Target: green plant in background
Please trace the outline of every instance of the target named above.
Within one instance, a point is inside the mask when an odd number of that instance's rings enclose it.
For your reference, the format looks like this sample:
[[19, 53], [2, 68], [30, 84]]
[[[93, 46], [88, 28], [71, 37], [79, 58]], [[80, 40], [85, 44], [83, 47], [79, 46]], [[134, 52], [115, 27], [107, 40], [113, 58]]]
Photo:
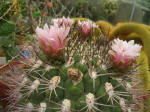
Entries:
[[[8, 54], [8, 52], [13, 56], [15, 55], [14, 48], [15, 47], [14, 40], [15, 39], [13, 35], [14, 30], [15, 32], [15, 27], [14, 23], [13, 23], [10, 21], [7, 23], [0, 18], [0, 24], [1, 22], [0, 31], [0, 47], [3, 48], [1, 47], [5, 48], [3, 50], [6, 54], [7, 56]], [[2, 17], [7, 10], [11, 5], [11, 2], [7, 2], [5, 3], [4, 1], [0, 1], [0, 17]], [[11, 12], [7, 14], [6, 13], [3, 19], [9, 19], [10, 17], [10, 15], [8, 15], [13, 13]], [[9, 50], [7, 53], [6, 50], [7, 49]], [[13, 52], [12, 50], [13, 48]]]
[[5, 53], [8, 60], [11, 59], [11, 55], [12, 57], [16, 55], [17, 51], [17, 48], [15, 44], [16, 39], [15, 41], [15, 36], [14, 31], [15, 33], [15, 27], [14, 23], [10, 23], [12, 22], [8, 23], [3, 23], [0, 27], [0, 47], [3, 48], [3, 52]]
[[[3, 52], [8, 60], [9, 60], [16, 55], [19, 51], [19, 48], [20, 47], [16, 46], [22, 44], [22, 40], [25, 40], [27, 34], [24, 33], [30, 31], [28, 30], [24, 31], [23, 26], [26, 29], [28, 29], [26, 23], [22, 21], [25, 21], [25, 19], [23, 19], [25, 8], [22, 7], [25, 6], [25, 2], [24, 0], [20, 1], [16, 0], [13, 1], [0, 1], [0, 8], [1, 6], [0, 13], [0, 25], [1, 23], [0, 30], [0, 48], [2, 48]], [[23, 24], [24, 26], [21, 25]]]
[[[1, 1], [0, 2], [0, 7], [1, 5], [0, 10], [0, 17], [3, 16], [4, 12], [6, 12], [9, 7], [10, 7], [12, 3], [8, 1], [7, 2]], [[4, 16], [6, 17], [4, 18], [8, 18], [7, 19], [11, 16], [8, 14]]]
[[150, 24], [150, 22], [148, 18], [150, 18], [150, 5], [149, 4], [150, 0], [138, 0], [137, 3], [138, 3], [143, 7], [146, 9], [145, 12], [143, 20], [144, 23], [149, 24]]
[[149, 5], [150, 0], [137, 0], [137, 2], [141, 4], [143, 6], [147, 8], [150, 8], [150, 3]]
[[[63, 18], [52, 19], [51, 26], [44, 25], [43, 29], [38, 27], [35, 29], [36, 33], [35, 44], [32, 44], [32, 51], [34, 51], [33, 55], [29, 58], [28, 56], [24, 57], [25, 63], [32, 58], [32, 64], [23, 69], [13, 69], [8, 73], [10, 74], [6, 80], [8, 84], [13, 89], [8, 90], [8, 105], [6, 110], [12, 112], [30, 112], [34, 111], [39, 112], [55, 112], [59, 111], [64, 112], [83, 112], [87, 111], [92, 112], [99, 111], [110, 112], [135, 111], [139, 109], [142, 104], [138, 104], [141, 100], [137, 99], [144, 94], [139, 94], [141, 90], [139, 89], [135, 89], [134, 85], [132, 81], [133, 80], [137, 82], [140, 81], [135, 77], [140, 73], [138, 69], [140, 67], [135, 62], [136, 57], [139, 56], [139, 52], [142, 46], [136, 44], [134, 45], [133, 41], [128, 43], [124, 41], [118, 39], [113, 41], [109, 41], [106, 35], [102, 33], [98, 26], [90, 20], [82, 18], [72, 19], [63, 17]], [[126, 50], [137, 49], [136, 51], [133, 51], [133, 56], [127, 53], [126, 52], [124, 57], [122, 54], [118, 54], [118, 50], [121, 49], [118, 42], [124, 42], [122, 43], [128, 46], [121, 46], [124, 47], [129, 47], [131, 48]], [[119, 56], [122, 55], [120, 59], [116, 56]], [[134, 98], [131, 96], [134, 95]]]
[[118, 8], [118, 1], [116, 0], [106, 0], [104, 3], [104, 12], [105, 12], [107, 16], [114, 16]]

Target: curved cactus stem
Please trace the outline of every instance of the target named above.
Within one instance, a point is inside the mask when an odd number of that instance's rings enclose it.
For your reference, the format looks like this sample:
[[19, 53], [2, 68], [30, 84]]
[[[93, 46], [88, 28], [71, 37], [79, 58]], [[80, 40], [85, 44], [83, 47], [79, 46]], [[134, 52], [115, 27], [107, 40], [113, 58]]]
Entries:
[[[137, 34], [137, 33], [133, 33], [129, 34], [119, 35], [119, 38], [127, 40], [129, 39], [129, 40], [133, 39], [136, 40], [141, 41], [141, 37], [139, 36], [142, 36]], [[150, 27], [149, 26], [144, 24], [139, 24], [148, 30], [149, 31], [150, 31]], [[119, 25], [119, 24], [118, 23], [118, 25]]]
[[98, 26], [102, 31], [103, 32], [107, 35], [105, 36], [109, 36], [110, 32], [112, 31], [113, 27], [109, 22], [103, 21], [97, 21], [96, 23]]
[[127, 35], [127, 38], [132, 39], [139, 39], [141, 37], [139, 35], [135, 33], [130, 33], [132, 34]]
[[75, 22], [75, 23], [79, 21], [88, 21], [90, 19], [84, 18], [72, 18]]
[[138, 59], [137, 62], [139, 65], [142, 61], [142, 63], [139, 69], [140, 69], [141, 73], [139, 75], [140, 78], [144, 80], [144, 86], [146, 87], [144, 93], [144, 94], [148, 94], [148, 103], [147, 101], [148, 105], [147, 103], [148, 109], [150, 109], [150, 96], [149, 92], [150, 88], [150, 75], [148, 62], [148, 58], [143, 50], [142, 52], [141, 50], [141, 55]]
[[147, 29], [149, 32], [150, 30], [150, 26], [144, 24], [140, 24]]
[[[150, 41], [150, 33], [146, 27], [144, 27], [144, 25], [136, 23], [122, 23], [118, 24], [111, 32], [110, 35], [110, 39], [116, 38], [123, 35], [128, 35], [134, 33], [135, 33], [140, 36], [136, 36], [141, 39], [144, 46], [144, 50], [147, 55], [149, 60], [148, 59], [149, 63], [150, 66], [150, 51], [149, 47], [150, 49], [150, 43], [149, 45]], [[129, 37], [131, 36], [126, 36], [128, 37], [124, 37], [124, 39], [130, 39]]]

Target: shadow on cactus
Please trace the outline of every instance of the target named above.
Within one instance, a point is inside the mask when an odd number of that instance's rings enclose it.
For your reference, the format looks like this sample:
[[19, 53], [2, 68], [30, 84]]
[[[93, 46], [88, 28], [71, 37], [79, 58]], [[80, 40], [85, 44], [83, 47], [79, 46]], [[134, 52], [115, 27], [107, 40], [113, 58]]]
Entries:
[[[128, 42], [118, 39], [110, 41], [105, 37], [107, 36], [101, 33], [101, 32], [97, 33], [98, 26], [94, 23], [89, 20], [74, 22], [74, 20], [69, 18], [59, 18], [57, 19], [53, 19], [50, 25], [44, 25], [43, 29], [38, 27], [37, 26], [36, 32], [35, 41], [32, 45], [33, 56], [32, 56], [32, 63], [25, 68], [18, 70], [14, 68], [10, 72], [8, 79], [9, 84], [14, 87], [8, 93], [9, 97], [6, 99], [9, 101], [9, 105], [7, 107], [7, 111], [12, 112], [58, 112], [56, 111], [65, 112], [107, 112], [136, 111], [141, 106], [140, 102], [143, 95], [141, 92], [143, 90], [134, 87], [142, 83], [135, 77], [139, 74], [139, 70], [140, 62], [138, 65], [135, 63], [137, 58], [140, 54], [141, 46], [131, 41]], [[27, 56], [26, 59], [30, 59]], [[95, 35], [96, 32], [98, 35]], [[134, 78], [134, 82], [132, 82]]]

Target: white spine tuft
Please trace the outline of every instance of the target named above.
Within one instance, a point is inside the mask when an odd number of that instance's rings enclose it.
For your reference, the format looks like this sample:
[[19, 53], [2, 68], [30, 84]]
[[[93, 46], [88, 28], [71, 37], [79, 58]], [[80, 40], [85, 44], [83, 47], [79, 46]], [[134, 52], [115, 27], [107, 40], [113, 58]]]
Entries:
[[71, 112], [71, 101], [67, 99], [65, 99], [62, 103], [61, 108], [61, 112]]
[[40, 84], [40, 82], [37, 78], [34, 82], [33, 80], [32, 86], [31, 84], [30, 89], [32, 91], [37, 90], [37, 89]]
[[114, 91], [113, 87], [111, 83], [106, 82], [105, 84], [105, 88], [107, 93], [109, 96], [109, 98], [112, 98], [114, 95]]
[[34, 108], [32, 103], [28, 102], [30, 103], [27, 103], [27, 108], [25, 108], [25, 112], [32, 112]]
[[86, 103], [88, 107], [89, 110], [92, 110], [94, 106], [95, 100], [95, 98], [93, 94], [91, 93], [90, 93], [86, 95]]
[[50, 90], [54, 90], [58, 85], [60, 82], [60, 77], [59, 76], [55, 76], [50, 80], [49, 84], [49, 88]]
[[40, 103], [40, 107], [38, 112], [45, 112], [47, 107], [47, 104], [45, 103]]

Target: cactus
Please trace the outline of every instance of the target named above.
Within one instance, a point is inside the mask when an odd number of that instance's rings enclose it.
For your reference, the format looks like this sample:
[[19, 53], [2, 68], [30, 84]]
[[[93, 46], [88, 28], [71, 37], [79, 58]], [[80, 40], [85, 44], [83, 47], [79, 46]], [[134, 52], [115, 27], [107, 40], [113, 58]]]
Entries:
[[90, 19], [84, 18], [73, 18], [76, 24], [77, 23], [79, 22], [77, 21], [88, 21]]
[[[20, 55], [17, 59], [24, 58], [23, 64], [29, 61], [33, 64], [27, 66], [23, 69], [11, 68], [13, 69], [9, 71], [9, 75], [6, 81], [12, 88], [8, 90], [7, 95], [9, 96], [4, 100], [8, 100], [8, 105], [5, 112], [58, 112], [56, 111], [65, 112], [86, 112], [84, 111], [93, 112], [122, 112], [137, 111], [141, 105], [138, 98], [142, 98], [141, 89], [135, 89], [134, 84], [140, 84], [136, 74], [140, 73], [139, 69], [140, 63], [135, 63], [136, 56], [130, 60], [130, 58], [124, 58], [129, 59], [131, 63], [126, 64], [126, 60], [120, 63], [127, 65], [125, 68], [117, 68], [117, 66], [113, 66], [113, 59], [112, 50], [113, 41], [109, 41], [105, 34], [100, 33], [93, 41], [93, 36], [95, 36], [95, 31], [98, 27], [92, 24], [92, 29], [88, 36], [83, 36], [76, 21], [71, 27], [67, 23], [64, 30], [64, 25], [58, 23], [61, 21], [57, 21], [56, 25], [49, 28], [46, 24], [43, 29], [40, 28], [36, 29], [37, 38], [35, 38], [35, 44], [32, 44], [31, 54], [33, 59], [30, 61], [28, 55], [24, 57]], [[62, 51], [57, 58], [49, 56], [54, 54], [57, 56], [57, 51]], [[45, 37], [50, 37], [53, 33], [57, 34], [51, 37], [52, 39], [46, 41], [41, 39], [48, 39]], [[63, 35], [60, 31], [58, 35], [58, 30], [63, 30], [64, 31]], [[51, 42], [56, 42], [54, 47], [50, 45], [55, 44]], [[137, 83], [132, 82], [132, 80], [136, 81]], [[61, 45], [63, 42], [65, 47]], [[57, 40], [57, 35], [60, 38]], [[139, 47], [138, 44], [134, 46]], [[68, 32], [68, 26], [70, 31]], [[65, 40], [61, 40], [62, 37]], [[67, 36], [65, 35], [67, 31]], [[58, 28], [56, 31], [55, 28]], [[49, 34], [46, 32], [49, 31]], [[39, 38], [41, 36], [43, 38]]]
[[112, 31], [113, 27], [109, 22], [103, 21], [97, 21], [96, 23], [98, 26], [103, 32], [103, 34], [104, 32], [106, 36], [109, 36], [110, 32]]
[[[133, 32], [134, 33], [126, 34], [121, 35], [123, 34], [119, 35], [120, 37], [118, 38], [127, 39], [125, 40], [137, 39], [141, 41], [142, 41], [141, 37], [142, 39], [141, 35], [138, 34]], [[140, 26], [145, 28], [149, 31], [150, 31], [150, 27], [149, 26], [144, 24], [140, 24]], [[123, 24], [124, 23], [120, 23], [116, 26], [118, 27], [122, 24]], [[111, 34], [110, 37], [112, 38]], [[113, 32], [115, 30], [114, 28]], [[136, 22], [135, 24], [137, 24]], [[122, 26], [123, 26], [124, 25], [122, 25]]]
[[[150, 74], [149, 70], [150, 62], [150, 53], [149, 55], [150, 49], [149, 50], [150, 46], [149, 47], [150, 40], [150, 34], [149, 30], [150, 32], [149, 26], [143, 24], [133, 23], [121, 23], [119, 24], [114, 28], [110, 34], [110, 39], [112, 39], [117, 37], [121, 38], [125, 40], [136, 39], [134, 40], [138, 39], [140, 42], [141, 40], [144, 47], [143, 51], [145, 52], [142, 52], [140, 57], [137, 62], [138, 63], [140, 62], [138, 61], [144, 60], [144, 61], [140, 69], [146, 72], [141, 72], [140, 77], [142, 79], [144, 79], [144, 82], [143, 80], [145, 87], [144, 86], [145, 90], [145, 93], [148, 94], [149, 94], [148, 96], [150, 96], [150, 95], [148, 92], [147, 90], [150, 90]], [[149, 104], [150, 106], [150, 99], [149, 97], [147, 106], [148, 110], [147, 108], [148, 111], [150, 109]]]

